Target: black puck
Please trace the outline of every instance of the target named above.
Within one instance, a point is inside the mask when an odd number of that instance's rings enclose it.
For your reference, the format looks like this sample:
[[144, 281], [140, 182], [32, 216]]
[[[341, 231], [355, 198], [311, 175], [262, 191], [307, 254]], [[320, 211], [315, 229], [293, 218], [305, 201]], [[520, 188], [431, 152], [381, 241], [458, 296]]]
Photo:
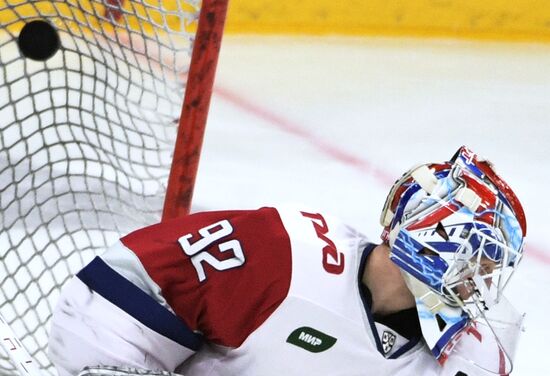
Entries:
[[30, 59], [38, 61], [45, 61], [54, 55], [59, 49], [61, 45], [60, 39], [57, 30], [50, 23], [43, 20], [35, 20], [25, 24], [18, 37], [18, 44], [21, 54]]

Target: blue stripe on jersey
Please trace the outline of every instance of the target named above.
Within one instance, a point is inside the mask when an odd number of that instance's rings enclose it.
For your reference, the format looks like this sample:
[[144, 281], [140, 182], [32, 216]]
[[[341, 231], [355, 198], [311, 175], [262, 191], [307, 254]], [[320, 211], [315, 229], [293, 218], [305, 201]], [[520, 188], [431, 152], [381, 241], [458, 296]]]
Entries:
[[389, 357], [389, 359], [396, 359], [403, 354], [409, 350], [416, 346], [420, 339], [415, 337], [410, 340]]
[[202, 337], [190, 330], [183, 321], [157, 302], [150, 296], [107, 265], [101, 258], [97, 257], [78, 273], [77, 277], [91, 289], [106, 299], [152, 330], [172, 340], [181, 345], [194, 351], [198, 350], [202, 342]]

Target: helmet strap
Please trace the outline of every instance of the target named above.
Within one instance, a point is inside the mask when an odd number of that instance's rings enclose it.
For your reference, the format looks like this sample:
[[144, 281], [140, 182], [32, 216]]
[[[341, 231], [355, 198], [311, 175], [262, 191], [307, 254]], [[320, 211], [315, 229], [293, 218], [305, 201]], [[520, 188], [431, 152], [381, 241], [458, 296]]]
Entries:
[[438, 313], [445, 305], [440, 296], [427, 287], [428, 286], [421, 282], [405, 271], [401, 270], [404, 279], [407, 286], [414, 296], [415, 296], [416, 300], [420, 300], [425, 307], [433, 314]]

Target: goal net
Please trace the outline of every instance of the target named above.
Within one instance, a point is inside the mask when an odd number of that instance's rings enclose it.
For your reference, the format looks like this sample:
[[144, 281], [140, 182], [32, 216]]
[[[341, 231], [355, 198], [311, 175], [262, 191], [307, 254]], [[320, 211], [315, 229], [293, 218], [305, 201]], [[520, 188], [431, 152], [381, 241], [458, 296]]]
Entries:
[[[39, 367], [47, 374], [56, 374], [46, 355], [49, 320], [61, 286], [86, 263], [125, 233], [160, 220], [166, 195], [171, 195], [169, 216], [187, 210], [201, 141], [224, 20], [227, 0], [58, 0], [52, 1], [0, 0], [0, 125], [0, 312]], [[16, 375], [16, 368], [3, 347], [0, 351], [0, 375]], [[168, 180], [174, 157], [181, 163]], [[188, 152], [182, 144], [193, 144]], [[177, 137], [179, 150], [174, 151]]]

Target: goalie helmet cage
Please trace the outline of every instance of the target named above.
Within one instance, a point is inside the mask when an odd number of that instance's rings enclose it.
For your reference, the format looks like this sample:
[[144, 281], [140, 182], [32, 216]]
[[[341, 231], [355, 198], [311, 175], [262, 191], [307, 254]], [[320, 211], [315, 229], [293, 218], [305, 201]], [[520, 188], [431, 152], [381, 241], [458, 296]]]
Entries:
[[[0, 0], [0, 164], [0, 312], [44, 374], [54, 375], [55, 371], [47, 357], [47, 343], [49, 320], [62, 285], [87, 262], [124, 234], [154, 222], [184, 214], [189, 210], [227, 8], [227, 0], [58, 0], [50, 1]], [[44, 20], [59, 36], [59, 50], [51, 46], [53, 57], [37, 61], [25, 52], [37, 47], [19, 38], [21, 31], [34, 20]], [[16, 368], [9, 359], [6, 349], [0, 346], [0, 375], [17, 375]]]

